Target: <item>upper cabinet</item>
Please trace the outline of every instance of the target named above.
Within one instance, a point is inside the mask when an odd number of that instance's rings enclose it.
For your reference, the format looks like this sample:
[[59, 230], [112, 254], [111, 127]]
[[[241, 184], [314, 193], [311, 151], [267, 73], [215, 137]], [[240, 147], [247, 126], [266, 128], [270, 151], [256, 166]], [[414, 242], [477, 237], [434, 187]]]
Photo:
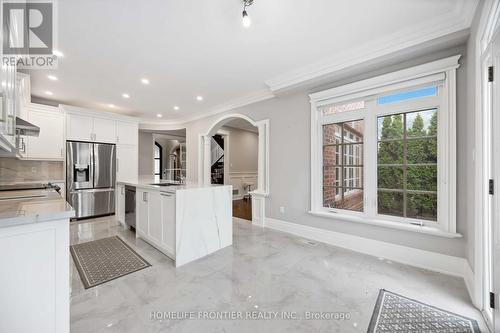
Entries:
[[0, 78], [1, 82], [0, 91], [0, 148], [9, 152], [15, 151], [16, 147], [16, 141], [15, 120], [17, 113], [16, 82], [17, 82], [16, 75], [16, 67], [3, 64], [0, 68]]
[[46, 160], [64, 160], [64, 115], [59, 108], [37, 104], [30, 103], [25, 108], [26, 114], [28, 121], [37, 126], [40, 127], [40, 133], [38, 137], [26, 137], [27, 143], [25, 150], [25, 158], [29, 159]]
[[65, 111], [66, 115], [66, 140], [106, 143], [116, 144], [116, 177], [117, 181], [137, 180], [138, 174], [138, 133], [139, 127], [136, 119], [129, 117], [83, 109], [71, 106], [61, 105], [61, 109]]
[[97, 118], [93, 117], [93, 125], [94, 139], [93, 141], [97, 142], [112, 143], [116, 143], [116, 121], [111, 119]]
[[129, 145], [138, 145], [138, 125], [139, 124], [135, 123], [120, 121], [116, 121], [116, 143], [120, 144]]
[[109, 143], [116, 143], [116, 121], [112, 119], [101, 118], [87, 115], [68, 113], [66, 122], [67, 132], [67, 140]]
[[94, 136], [93, 135], [93, 119], [92, 117], [73, 114], [67, 114], [66, 122], [67, 132], [67, 140], [84, 141], [93, 141]]

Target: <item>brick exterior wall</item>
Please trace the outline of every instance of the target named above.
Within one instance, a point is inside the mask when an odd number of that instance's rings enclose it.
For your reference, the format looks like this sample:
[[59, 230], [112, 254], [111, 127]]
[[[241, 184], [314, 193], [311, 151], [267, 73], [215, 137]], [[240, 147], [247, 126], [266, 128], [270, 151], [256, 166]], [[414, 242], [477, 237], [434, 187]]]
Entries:
[[[342, 144], [341, 136], [342, 124], [328, 124], [323, 127], [323, 141], [324, 145], [323, 150], [323, 203], [325, 207], [332, 207], [356, 210], [363, 210], [363, 190], [351, 190], [349, 194], [344, 195], [343, 201], [340, 194], [343, 189], [339, 189], [339, 194], [336, 202], [336, 190], [333, 186], [342, 186], [342, 181], [336, 178], [341, 176], [341, 170], [342, 160], [337, 161], [337, 156], [336, 152], [340, 147], [331, 144]], [[362, 121], [345, 123], [344, 128], [344, 133], [352, 133], [362, 141], [363, 125]], [[339, 153], [339, 159], [341, 158]]]

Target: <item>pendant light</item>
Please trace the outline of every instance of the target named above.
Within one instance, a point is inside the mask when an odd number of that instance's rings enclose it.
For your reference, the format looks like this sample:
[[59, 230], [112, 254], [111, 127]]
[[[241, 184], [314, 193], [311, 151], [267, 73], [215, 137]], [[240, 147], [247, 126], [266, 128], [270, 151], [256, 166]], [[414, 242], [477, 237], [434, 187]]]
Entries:
[[250, 6], [253, 4], [253, 0], [243, 0], [244, 8], [243, 6], [242, 19], [242, 23], [243, 27], [248, 28], [251, 26], [251, 20], [246, 10], [246, 7]]

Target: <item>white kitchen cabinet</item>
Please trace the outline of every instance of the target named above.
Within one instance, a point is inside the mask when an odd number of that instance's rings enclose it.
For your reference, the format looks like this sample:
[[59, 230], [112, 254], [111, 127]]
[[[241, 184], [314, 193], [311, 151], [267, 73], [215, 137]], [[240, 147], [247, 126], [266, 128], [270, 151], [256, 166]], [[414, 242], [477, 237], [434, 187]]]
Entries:
[[115, 120], [79, 114], [69, 113], [67, 115], [67, 139], [69, 140], [93, 142], [114, 143], [116, 142], [116, 127]]
[[161, 202], [161, 216], [162, 224], [161, 247], [165, 249], [169, 252], [175, 257], [176, 228], [176, 207], [175, 194], [160, 192]]
[[175, 259], [176, 226], [176, 218], [175, 214], [176, 208], [175, 194], [156, 191], [146, 191], [138, 188], [136, 192], [136, 235], [152, 245], [173, 259]]
[[138, 146], [133, 146], [117, 144], [116, 149], [116, 164], [117, 168], [116, 177], [117, 181], [135, 181], [138, 177]]
[[146, 182], [136, 183], [136, 237], [140, 238], [174, 260], [176, 268], [198, 259], [232, 244], [232, 186], [219, 186], [213, 187], [199, 186], [179, 186], [168, 187], [151, 186]]
[[116, 143], [116, 122], [115, 120], [100, 118], [93, 118], [93, 126], [94, 140], [92, 140], [96, 142], [111, 143]]
[[93, 133], [93, 118], [89, 116], [80, 115], [72, 114], [67, 114], [66, 121], [67, 133], [67, 140], [84, 141], [93, 141], [94, 136]]
[[154, 191], [148, 193], [148, 239], [154, 243], [157, 247], [161, 244], [162, 230], [162, 214], [161, 197], [159, 192]]
[[116, 217], [119, 222], [124, 226], [125, 226], [125, 186], [120, 184], [116, 186], [115, 201], [116, 199]]
[[[0, 265], [4, 268], [0, 278], [0, 311], [1, 315], [0, 326], [0, 332], [41, 332], [68, 333], [70, 329], [70, 290], [69, 219], [65, 219], [10, 227], [0, 228]], [[29, 313], [29, 319], [25, 316]]]
[[24, 157], [28, 159], [39, 160], [64, 160], [64, 114], [57, 108], [48, 106], [33, 104], [26, 106], [28, 121], [37, 126], [40, 127], [40, 133], [38, 137], [27, 137], [26, 142], [26, 153]]
[[149, 193], [143, 190], [137, 189], [136, 192], [136, 235], [144, 238], [148, 238], [148, 226], [149, 218], [148, 197]]
[[129, 122], [120, 121], [116, 121], [116, 140], [117, 144], [131, 145], [138, 146], [138, 124]]

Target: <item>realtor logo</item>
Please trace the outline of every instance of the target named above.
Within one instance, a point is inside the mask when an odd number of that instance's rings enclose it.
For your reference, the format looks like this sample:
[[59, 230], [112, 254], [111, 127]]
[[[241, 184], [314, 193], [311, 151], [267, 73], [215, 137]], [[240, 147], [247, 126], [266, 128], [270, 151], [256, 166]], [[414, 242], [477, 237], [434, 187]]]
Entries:
[[2, 21], [3, 53], [2, 64], [10, 65], [15, 64], [19, 68], [33, 69], [34, 68], [55, 68], [57, 58], [53, 56], [54, 36], [54, 3], [49, 1], [40, 2], [40, 1], [17, 2], [11, 1], [2, 1]]

